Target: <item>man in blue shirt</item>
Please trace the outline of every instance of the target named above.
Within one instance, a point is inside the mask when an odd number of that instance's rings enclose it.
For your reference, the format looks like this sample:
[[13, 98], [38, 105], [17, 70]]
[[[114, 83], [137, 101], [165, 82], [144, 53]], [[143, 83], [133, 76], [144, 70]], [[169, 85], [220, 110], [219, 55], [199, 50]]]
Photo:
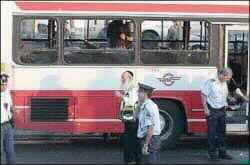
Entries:
[[226, 153], [225, 146], [225, 140], [226, 124], [225, 119], [226, 115], [225, 110], [228, 105], [227, 102], [228, 92], [229, 94], [228, 89], [227, 82], [231, 80], [232, 76], [232, 70], [229, 68], [225, 68], [218, 71], [218, 78], [215, 79], [211, 79], [206, 82], [201, 91], [204, 110], [207, 119], [208, 129], [208, 146], [209, 144], [208, 152], [210, 159], [214, 161], [218, 159], [218, 158], [225, 159], [232, 159], [232, 157]]
[[137, 115], [139, 121], [138, 124], [137, 137], [138, 137], [141, 144], [141, 149], [143, 156], [142, 160], [144, 160], [146, 164], [157, 164], [157, 157], [160, 145], [160, 135], [161, 131], [160, 124], [160, 118], [158, 106], [150, 99], [151, 94], [154, 89], [154, 88], [144, 84], [139, 84], [138, 100], [140, 106], [139, 111]]

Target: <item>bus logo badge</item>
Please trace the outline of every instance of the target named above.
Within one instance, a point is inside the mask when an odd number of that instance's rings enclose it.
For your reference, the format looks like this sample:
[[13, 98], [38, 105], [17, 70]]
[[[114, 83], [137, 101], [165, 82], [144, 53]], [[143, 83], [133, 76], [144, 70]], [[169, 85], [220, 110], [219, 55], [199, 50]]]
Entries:
[[181, 77], [175, 76], [171, 73], [167, 73], [165, 74], [164, 74], [162, 78], [158, 78], [158, 80], [167, 86], [169, 86], [173, 85], [176, 81], [181, 79]]

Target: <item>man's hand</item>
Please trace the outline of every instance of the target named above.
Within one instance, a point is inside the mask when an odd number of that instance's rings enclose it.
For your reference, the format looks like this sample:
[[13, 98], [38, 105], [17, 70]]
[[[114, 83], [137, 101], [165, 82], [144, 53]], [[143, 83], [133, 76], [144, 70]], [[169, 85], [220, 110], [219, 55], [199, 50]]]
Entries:
[[142, 154], [144, 155], [148, 155], [149, 154], [148, 149], [148, 145], [146, 144], [144, 144], [142, 150]]
[[204, 108], [204, 112], [205, 116], [209, 116], [210, 114], [210, 112], [208, 108], [207, 107], [206, 105]]

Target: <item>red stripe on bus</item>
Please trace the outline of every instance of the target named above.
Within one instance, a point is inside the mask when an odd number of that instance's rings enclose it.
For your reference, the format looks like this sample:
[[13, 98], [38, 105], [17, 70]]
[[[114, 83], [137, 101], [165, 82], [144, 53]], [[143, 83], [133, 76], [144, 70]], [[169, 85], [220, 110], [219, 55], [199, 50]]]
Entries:
[[[42, 131], [63, 132], [83, 133], [104, 132], [123, 132], [123, 126], [121, 122], [107, 121], [91, 122], [86, 119], [118, 119], [119, 113], [119, 98], [114, 96], [114, 91], [110, 90], [11, 90], [14, 103], [16, 110], [15, 116], [17, 128], [24, 129], [38, 130]], [[31, 98], [69, 98], [69, 105], [68, 109], [70, 121], [64, 122], [33, 122], [30, 120], [31, 110]], [[202, 109], [202, 107], [200, 91], [181, 91], [170, 90], [166, 91], [154, 91], [152, 98], [168, 99], [177, 100], [181, 102], [184, 107], [187, 120], [188, 119], [204, 119], [204, 115], [203, 112], [193, 112], [192, 109]], [[199, 123], [193, 122], [187, 122], [188, 132], [206, 132], [206, 122]], [[47, 126], [49, 123], [50, 127]], [[83, 121], [80, 120], [87, 120]]]
[[177, 12], [184, 13], [182, 12], [195, 13], [226, 13], [245, 14], [249, 14], [249, 6], [239, 5], [225, 5], [203, 4], [154, 4], [132, 3], [83, 3], [55, 2], [16, 2], [17, 6], [24, 10], [46, 10], [51, 11], [49, 10], [62, 11], [60, 10], [67, 11], [107, 11], [136, 12]]

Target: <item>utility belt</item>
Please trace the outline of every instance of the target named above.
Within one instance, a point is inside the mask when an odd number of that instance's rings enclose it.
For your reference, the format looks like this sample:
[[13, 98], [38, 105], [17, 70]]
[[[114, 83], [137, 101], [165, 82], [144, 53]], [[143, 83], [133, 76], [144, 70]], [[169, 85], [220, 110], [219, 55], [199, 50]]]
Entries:
[[11, 122], [10, 120], [8, 121], [6, 121], [0, 124], [2, 125], [0, 126], [4, 126], [12, 123]]
[[224, 106], [220, 108], [214, 108], [208, 103], [207, 102], [207, 106], [209, 110], [214, 111], [225, 111], [226, 107], [225, 109], [225, 106]]
[[[152, 135], [152, 138], [150, 139], [155, 139], [160, 138], [160, 135]], [[141, 141], [142, 141], [146, 140], [146, 136], [145, 136], [141, 138], [137, 138]]]

